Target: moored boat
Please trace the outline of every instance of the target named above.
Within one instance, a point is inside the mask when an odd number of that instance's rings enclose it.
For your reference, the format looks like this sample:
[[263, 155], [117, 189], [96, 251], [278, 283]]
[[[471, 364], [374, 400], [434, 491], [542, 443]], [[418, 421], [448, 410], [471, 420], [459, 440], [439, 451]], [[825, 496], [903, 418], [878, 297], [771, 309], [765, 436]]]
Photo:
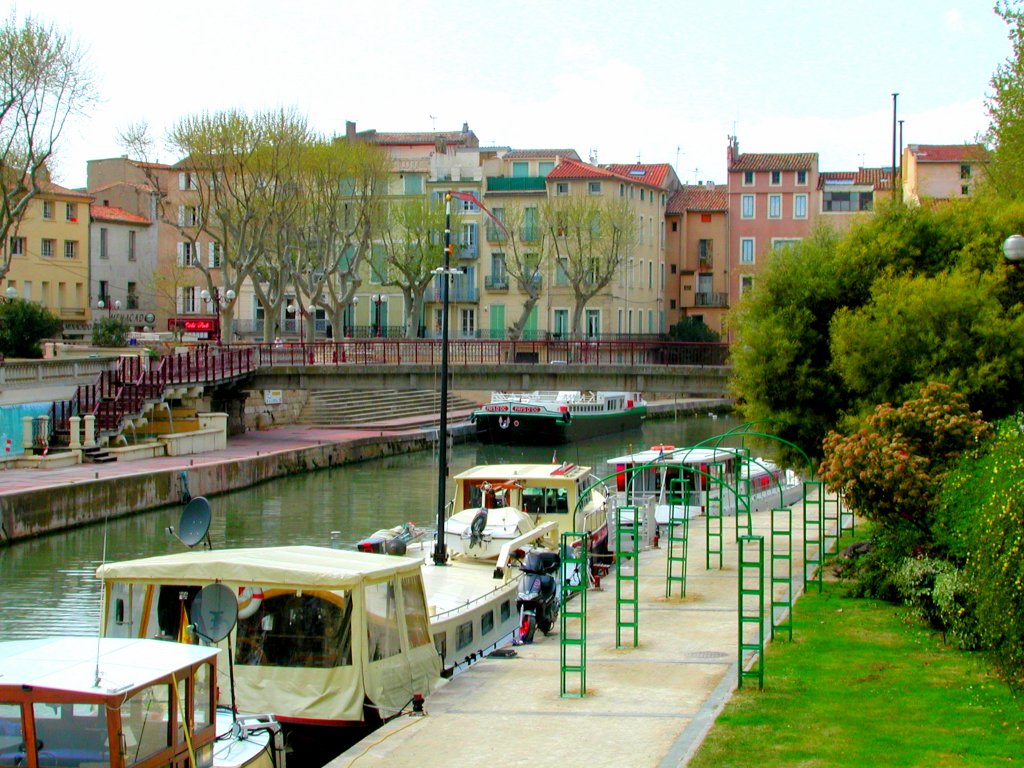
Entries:
[[[125, 768], [135, 765], [182, 765], [267, 768], [275, 764], [271, 755], [271, 732], [279, 726], [267, 717], [249, 729], [236, 728], [231, 713], [216, 713], [217, 648], [150, 640], [73, 637], [50, 637], [46, 639], [0, 642], [0, 765], [44, 765]], [[283, 749], [276, 756], [278, 766], [283, 765]]]
[[474, 411], [471, 418], [475, 426], [476, 437], [482, 442], [504, 444], [558, 444], [638, 428], [647, 412], [646, 403], [639, 392], [582, 390], [584, 391], [537, 391], [521, 393], [499, 392], [492, 393], [490, 401]]

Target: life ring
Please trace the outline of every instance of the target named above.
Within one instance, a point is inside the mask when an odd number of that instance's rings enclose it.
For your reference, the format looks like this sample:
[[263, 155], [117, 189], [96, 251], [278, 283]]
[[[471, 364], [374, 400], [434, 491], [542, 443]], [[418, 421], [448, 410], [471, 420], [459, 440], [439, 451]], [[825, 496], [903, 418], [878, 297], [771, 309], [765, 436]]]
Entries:
[[238, 618], [242, 619], [250, 617], [257, 611], [261, 604], [264, 597], [263, 587], [239, 587], [237, 595], [238, 607]]

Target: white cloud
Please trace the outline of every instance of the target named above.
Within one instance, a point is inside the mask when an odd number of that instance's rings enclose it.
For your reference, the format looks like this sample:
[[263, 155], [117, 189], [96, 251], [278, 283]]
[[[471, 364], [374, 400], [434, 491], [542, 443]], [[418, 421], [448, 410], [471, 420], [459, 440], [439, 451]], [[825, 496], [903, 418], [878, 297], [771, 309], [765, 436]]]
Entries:
[[943, 13], [942, 17], [944, 26], [949, 32], [960, 33], [965, 31], [965, 25], [963, 19], [959, 10], [955, 9], [949, 9]]

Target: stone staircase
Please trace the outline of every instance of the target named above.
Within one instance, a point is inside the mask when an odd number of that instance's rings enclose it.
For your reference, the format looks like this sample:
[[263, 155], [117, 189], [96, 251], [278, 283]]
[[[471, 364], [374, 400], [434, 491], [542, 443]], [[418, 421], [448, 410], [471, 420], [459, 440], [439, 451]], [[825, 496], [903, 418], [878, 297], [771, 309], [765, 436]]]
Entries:
[[[311, 392], [309, 397], [298, 418], [298, 424], [323, 427], [351, 426], [381, 428], [402, 428], [438, 424], [440, 417], [440, 393], [435, 391], [405, 390], [321, 390]], [[465, 420], [477, 406], [479, 402], [448, 393], [448, 422]]]

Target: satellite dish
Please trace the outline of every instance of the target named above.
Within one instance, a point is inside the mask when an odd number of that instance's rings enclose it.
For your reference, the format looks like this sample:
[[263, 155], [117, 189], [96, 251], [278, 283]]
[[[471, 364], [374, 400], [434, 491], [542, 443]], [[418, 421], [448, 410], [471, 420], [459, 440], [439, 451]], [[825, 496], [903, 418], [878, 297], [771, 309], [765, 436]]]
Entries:
[[211, 522], [211, 505], [205, 497], [199, 496], [190, 500], [182, 512], [180, 517], [178, 538], [188, 547], [193, 547], [206, 538]]
[[194, 598], [191, 605], [191, 618], [197, 634], [204, 639], [216, 643], [228, 635], [237, 623], [238, 602], [234, 590], [221, 583], [206, 585]]

